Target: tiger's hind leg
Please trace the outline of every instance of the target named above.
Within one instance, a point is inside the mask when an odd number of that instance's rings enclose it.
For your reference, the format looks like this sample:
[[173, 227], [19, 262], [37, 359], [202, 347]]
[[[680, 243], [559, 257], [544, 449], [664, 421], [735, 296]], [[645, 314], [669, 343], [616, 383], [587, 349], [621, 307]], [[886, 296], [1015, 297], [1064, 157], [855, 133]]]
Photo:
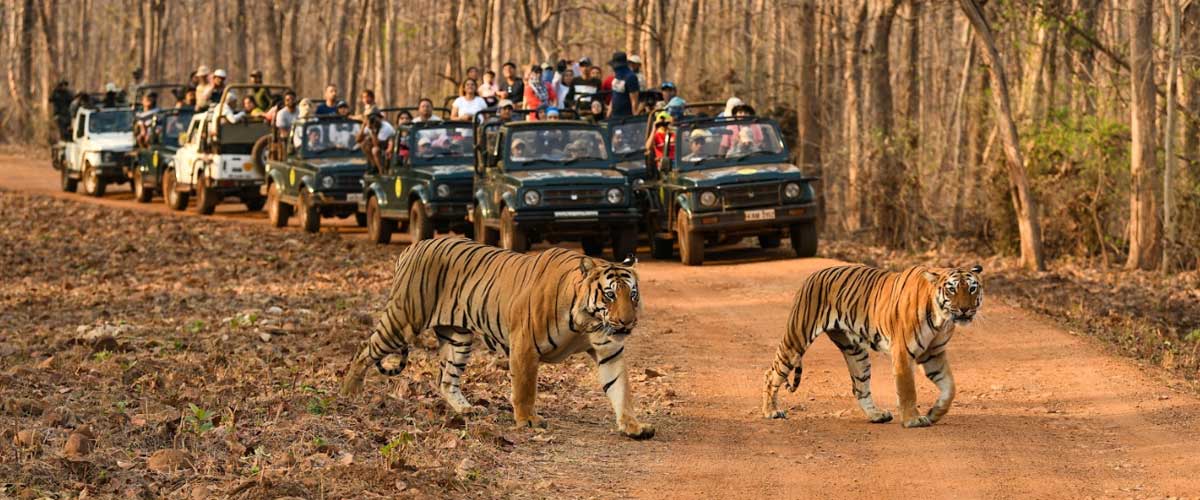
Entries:
[[439, 376], [439, 392], [456, 413], [462, 413], [470, 411], [474, 408], [461, 391], [461, 377], [465, 372], [472, 351], [474, 335], [470, 330], [446, 326], [437, 326], [433, 328], [439, 342], [442, 360]]
[[[402, 323], [392, 305], [389, 305], [366, 341], [351, 362], [344, 376], [340, 394], [344, 397], [358, 393], [361, 389], [364, 378], [372, 363], [382, 375], [397, 376], [406, 367], [409, 347], [416, 339], [414, 329], [409, 325]], [[384, 368], [382, 360], [390, 354], [398, 354], [400, 359], [397, 365], [390, 369]]]
[[[797, 335], [790, 330], [778, 348], [772, 365], [765, 373], [765, 383], [762, 400], [762, 411], [764, 418], [773, 419], [779, 419], [786, 418], [786, 411], [778, 409], [778, 391], [781, 386], [786, 386], [789, 392], [793, 392], [798, 388], [803, 370], [802, 365], [802, 358], [811, 340], [805, 336]], [[791, 374], [791, 381], [787, 380]]]
[[871, 366], [868, 352], [864, 346], [850, 339], [842, 330], [826, 331], [827, 335], [841, 351], [845, 359], [852, 382], [854, 395], [865, 416], [873, 423], [885, 423], [890, 421], [894, 418], [891, 413], [877, 407], [872, 397], [870, 384], [871, 378]]

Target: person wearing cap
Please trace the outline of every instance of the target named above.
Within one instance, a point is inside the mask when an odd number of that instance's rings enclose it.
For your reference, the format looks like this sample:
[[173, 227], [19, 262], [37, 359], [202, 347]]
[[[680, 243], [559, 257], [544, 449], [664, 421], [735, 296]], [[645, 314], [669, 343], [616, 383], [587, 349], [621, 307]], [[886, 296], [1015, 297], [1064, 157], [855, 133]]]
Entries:
[[192, 87], [198, 89], [203, 86], [209, 84], [208, 79], [210, 72], [210, 68], [206, 65], [201, 65], [191, 74], [190, 84]]
[[545, 111], [545, 118], [551, 121], [555, 121], [560, 119], [560, 112], [558, 108], [553, 106], [548, 106]]
[[519, 138], [513, 140], [510, 147], [511, 153], [511, 159], [515, 161], [522, 161], [530, 159], [528, 146], [524, 140]]
[[669, 101], [673, 98], [678, 96], [677, 89], [674, 83], [670, 81], [666, 81], [661, 84], [660, 89], [662, 93], [663, 97], [663, 101]]
[[518, 74], [516, 65], [512, 61], [503, 63], [502, 70], [503, 80], [499, 83], [497, 95], [502, 99], [508, 99], [518, 105], [522, 103], [524, 96], [524, 83]]
[[576, 63], [574, 69], [581, 79], [588, 77], [591, 66], [592, 68], [592, 63], [590, 57], [584, 56], [579, 59]]
[[325, 88], [323, 94], [324, 100], [319, 103], [315, 110], [315, 115], [335, 114], [337, 111], [336, 107], [339, 100], [338, 87], [334, 84], [328, 84]]
[[432, 142], [430, 138], [425, 136], [423, 136], [418, 139], [417, 150], [417, 157], [422, 158], [427, 158], [433, 156], [432, 146]]
[[676, 96], [666, 101], [666, 104], [663, 109], [670, 114], [674, 120], [681, 119], [684, 113], [686, 104], [685, 100], [677, 96]]
[[335, 106], [335, 111], [338, 116], [343, 117], [349, 117], [350, 113], [350, 108], [347, 102], [343, 100], [339, 100]]
[[637, 75], [631, 70], [625, 53], [619, 51], [614, 53], [609, 63], [614, 71], [614, 77], [611, 86], [611, 97], [608, 112], [608, 118], [631, 116], [634, 112], [634, 103], [638, 102], [639, 93], [641, 89]]
[[207, 99], [211, 92], [211, 72], [208, 66], [202, 65], [197, 68], [194, 77], [194, 85], [196, 92], [196, 108], [200, 109], [207, 105]]
[[641, 72], [642, 62], [641, 57], [635, 54], [628, 57], [628, 60], [630, 68], [637, 76], [640, 88], [647, 88], [647, 83], [646, 78], [643, 72]]
[[708, 156], [705, 151], [707, 142], [711, 135], [707, 130], [700, 128], [692, 130], [688, 137], [688, 154], [683, 157], [681, 161], [693, 162], [701, 160]]
[[473, 119], [475, 114], [487, 107], [486, 101], [476, 93], [478, 86], [476, 80], [472, 79], [465, 79], [460, 87], [460, 95], [452, 102], [451, 109], [451, 120], [469, 120]]
[[513, 113], [515, 105], [511, 100], [503, 99], [497, 104], [498, 112], [495, 118], [501, 123], [506, 123], [511, 121], [513, 117]]
[[210, 75], [210, 84], [205, 87], [205, 91], [200, 93], [198, 96], [199, 105], [203, 107], [209, 104], [215, 104], [219, 102], [225, 90], [225, 82], [227, 78], [226, 72], [222, 69], [217, 69]]
[[670, 114], [665, 112], [660, 112], [655, 116], [654, 125], [654, 131], [648, 139], [645, 148], [654, 150], [654, 159], [657, 163], [663, 158], [665, 146], [667, 157], [674, 157], [675, 145], [674, 135], [670, 128], [673, 120]]
[[[272, 96], [267, 88], [263, 87], [258, 87], [253, 89], [253, 96], [257, 109], [265, 111], [271, 107], [272, 101]], [[255, 85], [262, 85], [263, 81], [263, 74], [261, 70], [253, 70], [250, 74], [251, 83]]]
[[443, 119], [433, 113], [433, 101], [427, 97], [422, 97], [419, 102], [416, 116], [412, 118], [412, 123], [433, 122], [439, 122]]

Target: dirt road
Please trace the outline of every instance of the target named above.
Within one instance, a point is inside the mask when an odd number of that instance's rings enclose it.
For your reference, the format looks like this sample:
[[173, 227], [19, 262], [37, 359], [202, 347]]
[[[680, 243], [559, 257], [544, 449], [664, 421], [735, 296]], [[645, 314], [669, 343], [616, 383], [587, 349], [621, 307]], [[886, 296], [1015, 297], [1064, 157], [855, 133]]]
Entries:
[[[1193, 394], [1173, 391], [1162, 373], [1107, 354], [1105, 347], [989, 296], [977, 321], [957, 334], [949, 351], [960, 391], [954, 407], [942, 422], [930, 428], [905, 430], [897, 424], [867, 424], [850, 394], [850, 381], [840, 354], [828, 340], [820, 340], [805, 358], [805, 377], [796, 393], [782, 395], [789, 420], [764, 421], [758, 413], [762, 374], [781, 335], [794, 290], [807, 273], [838, 262], [820, 259], [791, 260], [785, 250], [770, 252], [733, 247], [713, 255], [704, 267], [688, 268], [675, 263], [646, 260], [639, 264], [645, 308], [641, 323], [630, 342], [634, 387], [659, 435], [649, 442], [630, 442], [612, 432], [608, 408], [597, 388], [583, 408], [556, 407], [553, 391], [542, 397], [541, 411], [551, 424], [546, 439], [521, 443], [511, 462], [498, 469], [499, 477], [528, 482], [534, 497], [747, 498], [844, 498], [917, 496], [939, 498], [1035, 497], [1040, 498], [1200, 496], [1199, 399]], [[60, 195], [49, 167], [0, 157], [0, 188]], [[874, 393], [881, 406], [894, 410], [895, 394], [885, 357], [874, 355]], [[116, 192], [99, 203], [164, 212], [163, 204], [137, 205]], [[936, 395], [933, 385], [919, 380], [919, 401], [927, 408]], [[223, 217], [257, 222], [263, 217], [223, 211]], [[65, 195], [71, 199], [96, 202], [79, 195]]]

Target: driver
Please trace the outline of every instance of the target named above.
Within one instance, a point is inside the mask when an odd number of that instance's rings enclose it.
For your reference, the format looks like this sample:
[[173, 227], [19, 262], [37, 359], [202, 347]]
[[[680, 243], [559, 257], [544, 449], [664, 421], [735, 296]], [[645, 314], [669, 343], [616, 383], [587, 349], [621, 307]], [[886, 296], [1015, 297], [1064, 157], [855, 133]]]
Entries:
[[511, 145], [511, 154], [512, 160], [519, 161], [524, 161], [530, 159], [527, 143], [522, 139], [514, 139]]
[[706, 129], [695, 129], [688, 136], [689, 145], [688, 150], [688, 154], [683, 157], [681, 161], [693, 162], [701, 160], [707, 157], [705, 150], [709, 139], [711, 135]]
[[322, 139], [322, 131], [318, 126], [308, 127], [306, 131], [307, 139], [307, 150], [311, 152], [319, 152], [325, 150], [327, 146]]
[[418, 141], [417, 156], [421, 158], [428, 158], [433, 156], [432, 141], [427, 137], [421, 137]]

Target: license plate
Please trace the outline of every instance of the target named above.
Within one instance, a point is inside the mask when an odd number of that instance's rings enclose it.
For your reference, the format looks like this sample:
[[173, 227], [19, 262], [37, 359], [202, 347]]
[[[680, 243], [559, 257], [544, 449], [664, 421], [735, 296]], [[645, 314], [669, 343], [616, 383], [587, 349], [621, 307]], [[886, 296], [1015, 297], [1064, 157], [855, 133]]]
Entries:
[[775, 209], [765, 209], [763, 210], [749, 210], [744, 213], [744, 217], [746, 221], [752, 221], [775, 220]]
[[554, 213], [556, 217], [596, 217], [599, 215], [598, 211], [591, 210], [593, 211], [555, 211]]
[[348, 193], [346, 196], [346, 202], [357, 202], [361, 201], [363, 197], [363, 193]]

